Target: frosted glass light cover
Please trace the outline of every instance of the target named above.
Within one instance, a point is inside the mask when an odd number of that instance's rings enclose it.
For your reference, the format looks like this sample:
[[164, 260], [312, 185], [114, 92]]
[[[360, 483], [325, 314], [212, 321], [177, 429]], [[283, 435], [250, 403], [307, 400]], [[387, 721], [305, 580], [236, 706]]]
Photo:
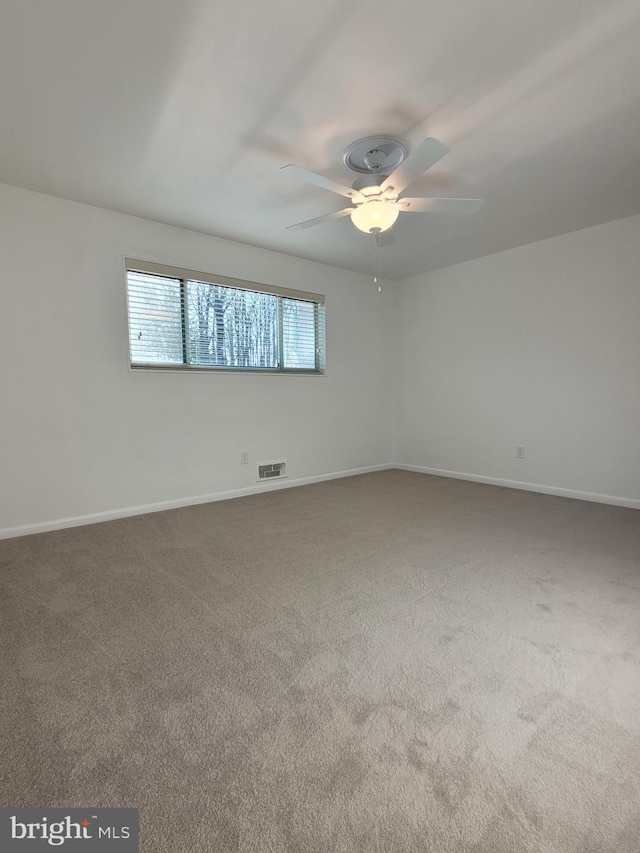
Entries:
[[366, 233], [370, 233], [372, 229], [378, 229], [382, 232], [388, 230], [397, 220], [399, 213], [398, 208], [394, 205], [384, 201], [372, 199], [357, 207], [351, 215], [352, 222], [358, 229]]

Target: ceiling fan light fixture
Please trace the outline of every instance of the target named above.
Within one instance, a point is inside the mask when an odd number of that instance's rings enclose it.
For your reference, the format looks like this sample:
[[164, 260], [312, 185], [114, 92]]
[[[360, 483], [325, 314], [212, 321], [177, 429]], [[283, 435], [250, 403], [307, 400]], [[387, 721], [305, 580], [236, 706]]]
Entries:
[[373, 199], [358, 206], [351, 214], [351, 219], [354, 225], [360, 230], [366, 233], [386, 231], [393, 226], [397, 219], [399, 214], [399, 209], [394, 204], [381, 200]]

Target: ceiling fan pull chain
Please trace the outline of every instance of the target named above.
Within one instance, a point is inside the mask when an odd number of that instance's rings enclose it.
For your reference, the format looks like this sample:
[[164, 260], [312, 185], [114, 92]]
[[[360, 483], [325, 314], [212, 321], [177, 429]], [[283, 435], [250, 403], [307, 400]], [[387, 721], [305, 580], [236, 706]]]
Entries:
[[374, 238], [374, 274], [373, 278], [374, 284], [378, 284], [378, 292], [382, 291], [380, 280], [381, 277], [380, 272], [381, 268], [380, 245], [380, 236], [381, 230], [378, 228], [370, 230]]

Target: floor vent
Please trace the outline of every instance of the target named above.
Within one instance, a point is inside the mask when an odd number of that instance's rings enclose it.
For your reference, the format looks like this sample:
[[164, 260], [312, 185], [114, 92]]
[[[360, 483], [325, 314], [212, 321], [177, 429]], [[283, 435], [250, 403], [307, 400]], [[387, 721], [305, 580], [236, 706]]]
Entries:
[[281, 479], [287, 477], [286, 468], [286, 461], [281, 461], [277, 462], [258, 464], [256, 481], [264, 481], [272, 479]]

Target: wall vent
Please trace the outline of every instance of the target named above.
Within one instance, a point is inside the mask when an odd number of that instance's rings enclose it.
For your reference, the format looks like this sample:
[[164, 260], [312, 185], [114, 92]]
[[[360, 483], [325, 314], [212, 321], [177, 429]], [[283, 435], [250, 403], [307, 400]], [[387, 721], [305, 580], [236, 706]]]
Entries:
[[264, 481], [272, 479], [280, 479], [287, 478], [286, 461], [277, 461], [279, 462], [262, 463], [257, 465], [257, 472], [256, 481]]

